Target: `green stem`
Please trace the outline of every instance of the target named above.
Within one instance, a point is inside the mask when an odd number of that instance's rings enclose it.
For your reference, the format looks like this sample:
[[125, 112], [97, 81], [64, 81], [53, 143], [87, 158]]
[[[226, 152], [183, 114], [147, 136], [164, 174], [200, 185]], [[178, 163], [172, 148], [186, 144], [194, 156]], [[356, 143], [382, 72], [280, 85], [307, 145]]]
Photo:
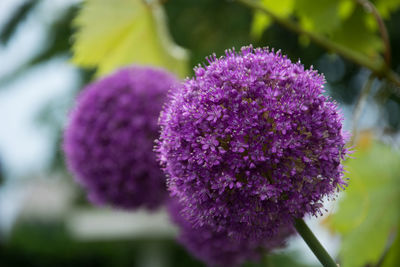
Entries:
[[376, 76], [380, 78], [385, 78], [400, 87], [400, 77], [387, 66], [384, 61], [380, 56], [377, 60], [372, 60], [366, 56], [356, 51], [354, 51], [344, 46], [337, 43], [333, 42], [327, 38], [322, 35], [316, 34], [303, 29], [296, 23], [295, 23], [289, 19], [280, 17], [276, 15], [258, 2], [253, 0], [236, 0], [239, 2], [251, 8], [259, 11], [265, 14], [271, 18], [277, 23], [291, 31], [304, 36], [308, 37], [310, 40], [329, 51], [334, 52], [351, 61], [359, 65], [367, 68], [371, 70], [374, 74]]
[[297, 231], [321, 263], [324, 267], [338, 267], [338, 266], [335, 262], [330, 256], [315, 236], [309, 228], [302, 219], [295, 219], [294, 224], [295, 227]]

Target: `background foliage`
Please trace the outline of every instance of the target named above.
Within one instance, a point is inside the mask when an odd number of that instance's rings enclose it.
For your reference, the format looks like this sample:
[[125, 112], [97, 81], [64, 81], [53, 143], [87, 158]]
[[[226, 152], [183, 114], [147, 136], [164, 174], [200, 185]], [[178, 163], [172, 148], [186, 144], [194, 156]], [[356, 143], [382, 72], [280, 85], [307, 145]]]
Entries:
[[[73, 94], [89, 81], [130, 63], [149, 64], [166, 67], [181, 77], [190, 75], [192, 67], [205, 61], [205, 57], [214, 52], [219, 56], [228, 48], [252, 44], [256, 46], [268, 46], [280, 49], [294, 61], [300, 60], [308, 67], [312, 65], [325, 74], [327, 81], [327, 92], [344, 107], [347, 130], [353, 122], [354, 109], [359, 106], [359, 99], [365, 99], [360, 122], [355, 134], [362, 129], [370, 129], [357, 137], [353, 158], [347, 161], [347, 174], [350, 179], [348, 189], [340, 195], [334, 211], [324, 219], [324, 225], [331, 231], [340, 235], [341, 239], [338, 260], [343, 267], [362, 266], [398, 266], [400, 262], [399, 256], [400, 206], [400, 157], [399, 153], [400, 107], [400, 97], [398, 87], [384, 80], [375, 80], [369, 94], [362, 98], [363, 86], [370, 74], [369, 70], [337, 55], [334, 50], [319, 46], [306, 34], [293, 31], [258, 9], [249, 8], [240, 1], [189, 0], [149, 1], [149, 5], [139, 0], [87, 0], [68, 6], [61, 15], [45, 25], [48, 41], [29, 59], [12, 73], [0, 77], [0, 87], [16, 81], [31, 69], [45, 64], [54, 58], [62, 56], [80, 67], [79, 72], [80, 79]], [[63, 220], [50, 223], [17, 223], [7, 242], [0, 249], [0, 266], [59, 266], [135, 266], [134, 258], [146, 240], [80, 243], [69, 238]], [[337, 45], [370, 62], [381, 62], [387, 52], [376, 20], [371, 12], [361, 4], [366, 1], [346, 0], [282, 0], [278, 1], [260, 0], [260, 5], [278, 18], [295, 24], [299, 29], [324, 38]], [[57, 109], [64, 104], [66, 110], [71, 104], [59, 99], [43, 107], [36, 119], [55, 133], [50, 141], [53, 155], [45, 173], [66, 172], [59, 146], [65, 116], [57, 116]], [[372, 2], [383, 18], [388, 30], [392, 50], [390, 68], [400, 73], [400, 0], [377, 0]], [[10, 43], [20, 27], [43, 1], [27, 0], [22, 2], [0, 29], [0, 41], [3, 47]], [[192, 266], [201, 265], [171, 240], [158, 240], [167, 249], [174, 266]], [[300, 266], [298, 255], [284, 252], [265, 257], [264, 266]], [[80, 207], [87, 205], [82, 192], [73, 204]], [[13, 178], [7, 175], [7, 164], [5, 164], [5, 184], [10, 183]]]

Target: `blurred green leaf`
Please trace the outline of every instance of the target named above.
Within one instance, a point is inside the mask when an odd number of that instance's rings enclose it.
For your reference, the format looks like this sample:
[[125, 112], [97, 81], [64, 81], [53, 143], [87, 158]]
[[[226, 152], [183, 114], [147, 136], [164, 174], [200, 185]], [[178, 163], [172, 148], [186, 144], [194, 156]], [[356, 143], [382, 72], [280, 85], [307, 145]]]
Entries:
[[137, 64], [149, 64], [167, 68], [184, 78], [187, 73], [187, 56], [186, 51], [172, 43], [168, 33], [165, 21], [165, 15], [162, 9], [155, 1], [151, 5], [146, 5], [144, 1], [118, 0], [111, 1], [107, 0], [86, 0], [79, 14], [76, 18], [74, 24], [78, 29], [73, 47], [73, 62], [80, 66], [92, 68], [97, 66], [97, 75], [104, 75], [114, 70], [119, 67], [134, 63]]
[[376, 2], [376, 6], [380, 14], [385, 18], [389, 18], [390, 14], [396, 11], [400, 8], [400, 0], [377, 0]]
[[251, 35], [252, 35], [256, 38], [260, 38], [262, 34], [265, 30], [267, 28], [271, 25], [272, 21], [270, 17], [267, 16], [259, 11], [256, 11], [254, 15], [254, 16], [251, 28]]
[[397, 236], [388, 252], [388, 253], [385, 257], [383, 262], [382, 267], [395, 267], [399, 265], [400, 263], [400, 252], [399, 254], [400, 248], [400, 226], [397, 230]]
[[[279, 17], [290, 19], [292, 15], [294, 20], [298, 22], [303, 30], [328, 37], [332, 41], [351, 49], [356, 53], [369, 56], [372, 60], [378, 57], [383, 48], [383, 43], [379, 34], [377, 24], [373, 15], [365, 10], [353, 0], [323, 0], [319, 1], [311, 0], [283, 1], [269, 1], [265, 0], [261, 2], [268, 11]], [[252, 31], [253, 35], [259, 37], [265, 29], [269, 27], [272, 22], [271, 18], [259, 11], [256, 11], [253, 18]], [[386, 10], [389, 16], [398, 6], [399, 0], [381, 0], [377, 2], [381, 7], [382, 10]], [[298, 38], [303, 45], [309, 42], [303, 37]]]
[[332, 39], [336, 42], [341, 44], [351, 49], [365, 54], [371, 57], [375, 57], [378, 51], [381, 51], [383, 47], [383, 44], [379, 36], [373, 31], [372, 27], [368, 27], [367, 23], [367, 15], [360, 6], [354, 10], [352, 15], [343, 22], [341, 27], [332, 33]]
[[352, 13], [353, 12], [356, 5], [356, 2], [353, 0], [340, 0], [339, 3], [338, 10], [338, 14], [341, 19], [345, 19], [349, 17]]
[[316, 32], [321, 33], [330, 33], [340, 25], [340, 19], [338, 11], [339, 7], [339, 0], [322, 0], [318, 1], [310, 0], [297, 0], [295, 5], [296, 13], [300, 20], [302, 27], [307, 30]]
[[340, 200], [338, 212], [328, 219], [328, 223], [329, 227], [342, 235], [342, 245], [339, 253], [342, 267], [351, 267], [364, 266], [368, 263], [375, 263], [379, 260], [383, 253], [390, 234], [393, 228], [399, 226], [400, 212], [400, 156], [399, 152], [386, 145], [379, 143], [373, 143], [369, 148], [362, 147], [353, 155], [355, 159], [348, 159], [346, 166], [350, 178], [348, 187], [342, 199]]
[[[278, 1], [270, 0], [262, 0], [261, 2], [263, 6], [278, 16], [283, 17], [289, 17], [293, 13], [294, 7], [294, 0], [282, 0]], [[269, 27], [272, 21], [269, 17], [262, 13], [257, 10], [254, 15], [254, 19], [252, 25], [251, 34], [258, 38], [259, 38], [265, 29]]]

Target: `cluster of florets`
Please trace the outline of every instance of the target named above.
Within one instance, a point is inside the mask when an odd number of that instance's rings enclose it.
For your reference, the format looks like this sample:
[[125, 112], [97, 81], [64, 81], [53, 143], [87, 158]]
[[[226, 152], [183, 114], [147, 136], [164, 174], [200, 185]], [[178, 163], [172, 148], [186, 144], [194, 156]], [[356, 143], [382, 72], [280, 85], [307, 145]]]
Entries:
[[294, 232], [293, 227], [289, 225], [280, 229], [278, 234], [273, 238], [254, 242], [248, 239], [236, 239], [229, 236], [228, 232], [224, 230], [218, 231], [209, 226], [202, 226], [196, 228], [181, 215], [182, 207], [177, 200], [171, 199], [168, 204], [168, 208], [172, 221], [176, 223], [179, 228], [179, 232], [178, 241], [190, 252], [196, 257], [211, 266], [237, 266], [246, 261], [259, 260], [263, 254], [275, 248], [284, 246], [286, 238]]
[[159, 158], [168, 177], [169, 191], [182, 203], [184, 216], [195, 228], [206, 226], [218, 231], [224, 231], [230, 236], [238, 238], [245, 236], [255, 240], [268, 238], [276, 234], [282, 225], [290, 224], [294, 218], [300, 218], [307, 214], [318, 215], [321, 211], [323, 197], [332, 195], [340, 187], [345, 186], [341, 161], [346, 155], [345, 138], [342, 132], [342, 118], [337, 109], [337, 104], [324, 95], [324, 77], [313, 70], [305, 70], [301, 63], [293, 63], [279, 52], [249, 47], [243, 47], [240, 53], [228, 50], [225, 57], [217, 58], [213, 56], [208, 59], [209, 65], [195, 68], [195, 77], [187, 80], [172, 94], [160, 117], [161, 134], [157, 147]]
[[166, 196], [165, 176], [160, 169], [153, 150], [154, 140], [157, 136], [159, 131], [157, 120], [168, 90], [178, 82], [173, 75], [160, 69], [133, 66], [122, 69], [111, 75], [87, 86], [78, 97], [76, 105], [70, 116], [69, 123], [65, 131], [64, 142], [64, 148], [69, 169], [80, 183], [87, 189], [90, 200], [97, 204], [109, 204], [115, 207], [129, 209], [136, 208], [142, 206], [153, 209], [163, 202]]

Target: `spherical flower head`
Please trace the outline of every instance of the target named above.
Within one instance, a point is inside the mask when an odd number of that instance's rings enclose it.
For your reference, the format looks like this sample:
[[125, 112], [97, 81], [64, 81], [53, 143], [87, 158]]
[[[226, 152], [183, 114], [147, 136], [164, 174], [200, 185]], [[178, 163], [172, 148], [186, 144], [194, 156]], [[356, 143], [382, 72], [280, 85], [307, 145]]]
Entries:
[[323, 197], [333, 195], [338, 188], [345, 186], [341, 161], [347, 153], [345, 146], [346, 136], [342, 131], [342, 117], [338, 111], [337, 104], [324, 94], [324, 77], [311, 69], [307, 71], [301, 63], [292, 63], [286, 56], [268, 49], [254, 49], [250, 46], [242, 48], [239, 53], [229, 50], [224, 57], [218, 58], [214, 55], [208, 59], [209, 65], [195, 68], [195, 77], [187, 80], [172, 94], [160, 117], [161, 133], [157, 147], [159, 158], [168, 177], [168, 190], [182, 202], [184, 216], [196, 226], [207, 225], [227, 232], [231, 235], [248, 236], [262, 239], [275, 234], [281, 225], [292, 223], [293, 218], [300, 218], [307, 214], [318, 215], [321, 211]]
[[166, 98], [168, 90], [177, 83], [176, 77], [164, 70], [147, 67], [131, 66], [122, 69], [89, 85], [81, 92], [76, 101], [76, 106], [71, 112], [68, 125], [65, 130], [63, 146], [68, 167], [78, 182], [84, 186], [88, 192], [89, 199], [96, 204], [107, 204], [117, 208], [132, 209], [141, 206], [152, 209], [163, 203], [166, 193], [165, 176], [160, 169], [153, 150], [154, 142], [158, 135], [159, 129], [157, 122], [159, 113]]
[[172, 198], [168, 202], [168, 211], [172, 221], [179, 227], [179, 232], [178, 241], [191, 253], [198, 259], [203, 261], [209, 266], [239, 266], [246, 261], [258, 261], [264, 253], [268, 252], [276, 248], [283, 247], [288, 236], [294, 232], [293, 227], [289, 226], [283, 227], [279, 230], [279, 234], [273, 238], [255, 242], [249, 239], [236, 239], [228, 235], [228, 231], [217, 231], [211, 227], [204, 225], [200, 227], [194, 228], [192, 224], [182, 216], [182, 207], [177, 200]]

